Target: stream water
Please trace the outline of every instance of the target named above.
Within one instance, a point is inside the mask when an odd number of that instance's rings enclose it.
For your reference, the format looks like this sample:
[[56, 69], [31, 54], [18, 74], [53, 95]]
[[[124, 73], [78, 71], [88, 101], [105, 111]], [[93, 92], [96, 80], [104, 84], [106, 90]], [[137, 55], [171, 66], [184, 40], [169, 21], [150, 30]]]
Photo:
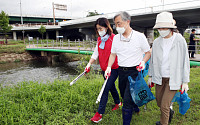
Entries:
[[45, 83], [48, 81], [52, 82], [53, 81], [58, 78], [64, 80], [69, 80], [71, 76], [77, 75], [77, 66], [78, 66], [80, 62], [79, 61], [64, 63], [57, 63], [53, 65], [48, 63], [44, 61], [35, 60], [35, 61], [26, 62], [10, 63], [4, 64], [0, 64], [0, 84], [6, 85], [15, 84], [25, 81], [36, 81], [40, 82]]

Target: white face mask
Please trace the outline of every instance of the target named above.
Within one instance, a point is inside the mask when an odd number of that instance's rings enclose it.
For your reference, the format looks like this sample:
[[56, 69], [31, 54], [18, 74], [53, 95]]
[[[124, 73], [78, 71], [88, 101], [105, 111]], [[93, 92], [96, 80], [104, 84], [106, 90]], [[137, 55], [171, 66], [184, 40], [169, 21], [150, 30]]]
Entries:
[[163, 38], [167, 36], [167, 34], [168, 36], [171, 31], [170, 29], [166, 30], [158, 30], [159, 33], [162, 38], [163, 36]]
[[105, 28], [103, 31], [98, 31], [99, 34], [102, 38], [106, 33]]
[[119, 34], [123, 34], [125, 32], [125, 28], [123, 27], [116, 27], [116, 29]]

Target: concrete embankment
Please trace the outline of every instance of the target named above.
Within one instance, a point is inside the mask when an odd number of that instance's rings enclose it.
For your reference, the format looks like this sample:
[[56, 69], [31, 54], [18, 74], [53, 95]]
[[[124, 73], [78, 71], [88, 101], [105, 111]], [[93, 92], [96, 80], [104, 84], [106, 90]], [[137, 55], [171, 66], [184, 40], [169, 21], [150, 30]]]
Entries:
[[0, 63], [9, 62], [13, 62], [24, 61], [28, 61], [36, 58], [32, 56], [28, 53], [26, 52], [21, 54], [13, 53], [4, 53], [0, 54]]

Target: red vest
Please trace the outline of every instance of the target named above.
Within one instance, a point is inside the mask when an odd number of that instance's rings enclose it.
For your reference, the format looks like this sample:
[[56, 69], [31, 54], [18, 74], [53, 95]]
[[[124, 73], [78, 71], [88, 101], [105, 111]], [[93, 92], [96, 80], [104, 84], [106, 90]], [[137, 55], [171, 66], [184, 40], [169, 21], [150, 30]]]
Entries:
[[[100, 37], [98, 37], [97, 43], [98, 41], [98, 46], [99, 62], [100, 66], [103, 72], [104, 71], [105, 71], [108, 65], [109, 58], [111, 53], [112, 42], [113, 38], [113, 37], [116, 35], [112, 34], [105, 43], [105, 45], [104, 49], [99, 48], [99, 46], [101, 43], [102, 42]], [[112, 66], [111, 69], [117, 69], [119, 67], [118, 64], [117, 58], [116, 56], [115, 61]]]

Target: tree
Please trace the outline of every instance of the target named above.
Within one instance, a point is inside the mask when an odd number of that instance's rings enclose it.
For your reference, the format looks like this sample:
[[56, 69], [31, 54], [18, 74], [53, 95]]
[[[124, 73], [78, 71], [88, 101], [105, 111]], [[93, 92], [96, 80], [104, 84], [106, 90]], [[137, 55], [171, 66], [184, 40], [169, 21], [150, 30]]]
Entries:
[[154, 38], [155, 40], [158, 36], [159, 38], [159, 33], [157, 29], [154, 29]]
[[42, 25], [41, 25], [40, 29], [37, 31], [42, 35], [42, 39], [43, 39], [43, 35], [46, 31], [46, 27]]
[[9, 25], [9, 18], [8, 14], [7, 14], [3, 11], [1, 11], [0, 16], [0, 31], [4, 33], [5, 34], [6, 46], [7, 44], [7, 37], [8, 37], [7, 33], [11, 31], [12, 27], [12, 26]]
[[96, 15], [100, 15], [96, 10], [93, 12], [88, 12], [88, 15], [85, 17], [95, 16]]

